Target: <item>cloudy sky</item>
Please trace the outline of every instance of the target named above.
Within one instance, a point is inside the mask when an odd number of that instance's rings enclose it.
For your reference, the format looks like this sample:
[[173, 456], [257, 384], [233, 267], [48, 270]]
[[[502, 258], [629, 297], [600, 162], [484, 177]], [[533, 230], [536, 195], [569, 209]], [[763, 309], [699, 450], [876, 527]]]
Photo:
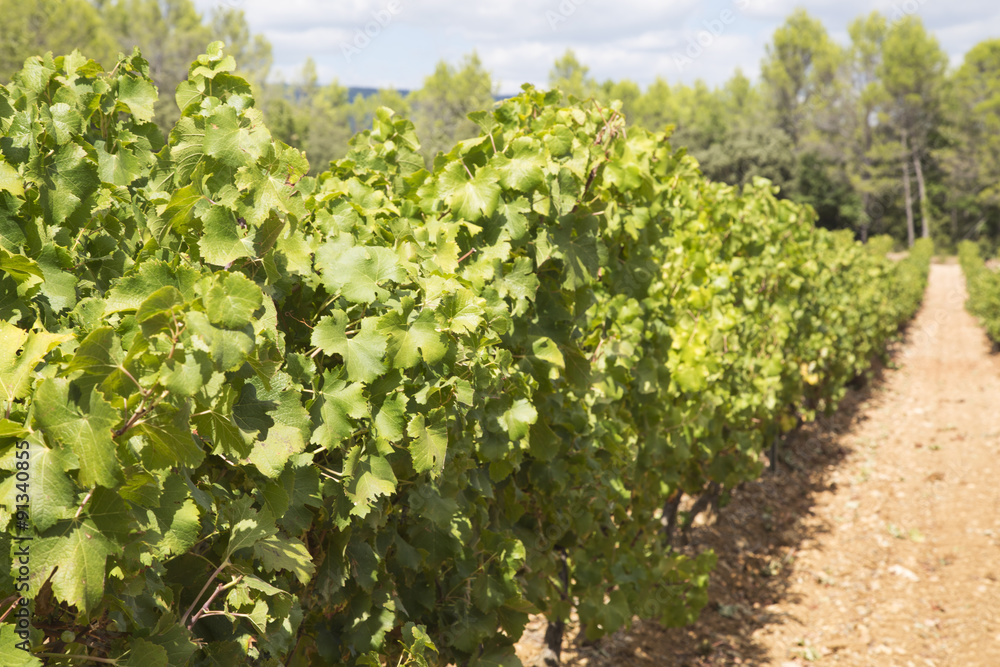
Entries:
[[273, 45], [275, 68], [291, 81], [309, 55], [316, 60], [321, 82], [336, 79], [348, 86], [418, 88], [440, 59], [457, 64], [464, 55], [476, 50], [504, 93], [516, 92], [524, 81], [544, 86], [554, 60], [571, 47], [597, 80], [630, 78], [644, 86], [660, 76], [671, 82], [703, 79], [713, 85], [723, 83], [737, 67], [756, 78], [764, 48], [774, 31], [797, 5], [821, 19], [835, 40], [846, 44], [849, 20], [878, 8], [890, 19], [917, 12], [956, 65], [971, 46], [985, 38], [1000, 37], [1000, 4], [993, 0], [736, 0], [468, 0], [197, 0], [199, 8], [207, 12], [217, 5], [242, 8], [252, 29], [265, 35]]

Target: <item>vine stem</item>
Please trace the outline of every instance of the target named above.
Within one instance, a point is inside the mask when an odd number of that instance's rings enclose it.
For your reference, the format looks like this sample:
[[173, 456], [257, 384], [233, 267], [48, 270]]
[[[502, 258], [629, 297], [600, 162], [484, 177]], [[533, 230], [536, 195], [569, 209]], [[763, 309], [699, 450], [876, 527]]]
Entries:
[[205, 593], [212, 582], [222, 571], [229, 564], [228, 557], [218, 567], [207, 580], [189, 608], [181, 618], [179, 624], [184, 625], [187, 619], [193, 611], [198, 602]]
[[[220, 593], [236, 585], [243, 579], [243, 575], [241, 575], [228, 584], [219, 584], [216, 589], [206, 601], [201, 608], [192, 618], [189, 624], [189, 628], [195, 624], [201, 617], [206, 616], [223, 614], [228, 612], [213, 612], [208, 610], [209, 606]], [[242, 615], [233, 613], [232, 615], [237, 616]]]
[[50, 653], [45, 652], [41, 653], [33, 653], [32, 655], [39, 657], [63, 658], [92, 661], [103, 664], [118, 665], [118, 661], [115, 659], [101, 658], [83, 655], [70, 654]]
[[[17, 605], [21, 598], [21, 597], [14, 594], [12, 603], [2, 615], [0, 615], [0, 622], [2, 622], [13, 609]], [[9, 598], [3, 602], [5, 602], [12, 598]]]
[[87, 494], [80, 505], [74, 517], [74, 520], [78, 518], [82, 512], [83, 508], [88, 502], [92, 496], [94, 489], [91, 489]]

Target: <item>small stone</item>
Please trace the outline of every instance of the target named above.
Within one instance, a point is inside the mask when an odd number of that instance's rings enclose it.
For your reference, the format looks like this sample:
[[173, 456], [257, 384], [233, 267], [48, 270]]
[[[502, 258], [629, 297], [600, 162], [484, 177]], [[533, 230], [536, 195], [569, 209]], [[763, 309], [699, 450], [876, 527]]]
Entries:
[[900, 565], [896, 564], [889, 567], [888, 570], [891, 573], [913, 582], [919, 582], [919, 577], [914, 572]]

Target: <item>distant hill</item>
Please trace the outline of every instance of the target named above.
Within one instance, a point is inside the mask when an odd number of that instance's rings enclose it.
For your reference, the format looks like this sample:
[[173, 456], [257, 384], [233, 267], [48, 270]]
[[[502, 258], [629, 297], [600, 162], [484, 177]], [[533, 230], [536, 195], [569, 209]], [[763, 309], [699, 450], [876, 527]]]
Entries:
[[[364, 87], [348, 87], [348, 93], [349, 101], [353, 102], [356, 96], [361, 96], [362, 98], [376, 94], [379, 90], [378, 88]], [[496, 101], [508, 99], [514, 95], [508, 94], [498, 94], [493, 96]], [[411, 91], [403, 89], [397, 89], [397, 92], [404, 97], [408, 95]]]
[[[348, 87], [348, 98], [350, 102], [353, 102], [355, 98], [359, 96], [365, 98], [378, 93], [380, 89], [369, 87]], [[408, 95], [411, 91], [407, 90], [398, 89], [397, 92], [404, 97]]]
[[[379, 88], [372, 87], [352, 86], [347, 87], [348, 95], [348, 101], [353, 102], [356, 97], [366, 98], [379, 92]], [[288, 96], [294, 100], [299, 99], [300, 89], [297, 84], [283, 83], [285, 84], [275, 84], [279, 89], [283, 89]], [[494, 99], [497, 101], [508, 99], [514, 95], [509, 94], [494, 95]], [[405, 89], [397, 89], [397, 92], [404, 97], [408, 96], [412, 91]]]

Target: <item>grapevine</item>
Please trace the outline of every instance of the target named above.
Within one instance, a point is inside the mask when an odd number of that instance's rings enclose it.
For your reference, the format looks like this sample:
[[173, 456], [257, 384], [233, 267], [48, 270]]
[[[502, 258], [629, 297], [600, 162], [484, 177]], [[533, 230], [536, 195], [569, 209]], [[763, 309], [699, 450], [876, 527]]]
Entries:
[[[175, 92], [182, 116], [164, 143], [151, 120], [157, 93], [138, 50], [107, 71], [79, 54], [33, 58], [0, 93], [0, 426], [0, 552], [14, 554], [18, 443], [29, 443], [31, 565], [26, 596], [34, 625], [25, 639], [9, 621], [0, 626], [0, 651], [40, 666], [42, 655], [74, 655], [119, 665], [250, 664], [517, 664], [512, 650], [533, 611], [564, 622], [574, 609], [591, 639], [616, 630], [638, 616], [676, 625], [692, 622], [705, 604], [713, 553], [684, 555], [672, 543], [680, 497], [724, 493], [761, 473], [764, 450], [777, 435], [836, 407], [848, 382], [863, 374], [921, 303], [931, 248], [923, 244], [899, 264], [886, 259], [884, 247], [815, 228], [813, 210], [779, 198], [764, 179], [742, 189], [704, 179], [694, 159], [671, 147], [668, 134], [626, 129], [620, 110], [532, 89], [472, 117], [482, 131], [425, 167], [411, 123], [382, 108], [345, 157], [312, 179], [304, 155], [272, 138], [233, 60], [214, 42]], [[14, 559], [0, 574], [0, 597], [16, 601]]]

